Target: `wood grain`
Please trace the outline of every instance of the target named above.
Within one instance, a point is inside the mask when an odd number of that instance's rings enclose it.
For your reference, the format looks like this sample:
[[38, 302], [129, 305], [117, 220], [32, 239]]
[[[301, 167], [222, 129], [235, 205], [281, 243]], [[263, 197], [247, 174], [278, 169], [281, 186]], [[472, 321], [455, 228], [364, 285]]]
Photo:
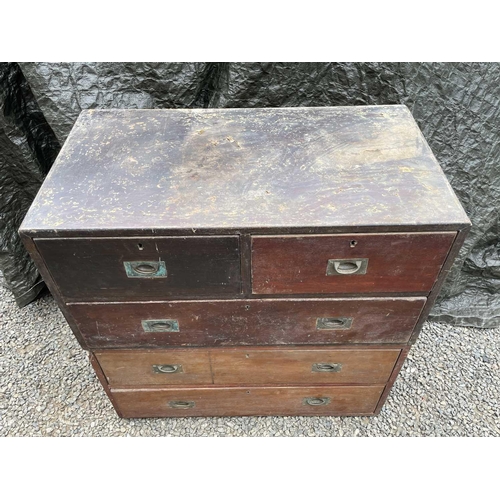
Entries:
[[[268, 299], [232, 300], [181, 301], [134, 303], [72, 303], [68, 308], [87, 344], [93, 348], [118, 347], [216, 346], [233, 345], [325, 344], [346, 343], [396, 343], [407, 342], [426, 300], [421, 297], [404, 298], [310, 299]], [[142, 324], [142, 320], [176, 319], [179, 326], [179, 332], [145, 332]], [[317, 320], [324, 317], [352, 317], [352, 326], [348, 329], [321, 330], [317, 328]]]
[[67, 306], [61, 295], [57, 284], [54, 280], [43, 258], [37, 248], [32, 238], [31, 238], [24, 234], [20, 234], [20, 237], [24, 245], [34, 262], [44, 282], [54, 298], [59, 308], [73, 332], [78, 342], [83, 349], [87, 348], [84, 340], [81, 335], [72, 315], [68, 311]]
[[[372, 415], [385, 386], [376, 386], [281, 387], [271, 388], [250, 387], [240, 388], [182, 388], [160, 389], [111, 389], [114, 400], [122, 414], [126, 418], [178, 417], [195, 416], [241, 416], [296, 415], [312, 416], [317, 415]], [[304, 398], [330, 398], [330, 404], [323, 406], [311, 406], [304, 404]], [[174, 401], [195, 402], [195, 407], [187, 409], [170, 408], [168, 403]]]
[[[245, 109], [86, 110], [81, 114], [21, 226], [19, 233], [82, 347], [94, 350], [90, 360], [118, 415], [128, 417], [226, 416], [237, 415], [373, 415], [379, 412], [432, 305], [471, 224], [406, 106], [362, 106], [350, 107]], [[132, 261], [164, 261], [168, 278], [127, 278], [123, 264]], [[327, 264], [330, 259], [369, 259], [366, 275], [326, 275]], [[175, 320], [179, 331], [145, 331], [143, 320]], [[353, 324], [343, 329], [317, 329], [320, 318], [348, 318]], [[152, 365], [183, 365], [176, 373], [155, 373]], [[337, 365], [338, 371], [313, 372], [314, 363]], [[327, 405], [307, 406], [304, 398], [327, 398]], [[174, 401], [186, 401], [195, 406], [181, 409], [169, 406]]]
[[469, 227], [458, 232], [451, 249], [444, 264], [443, 265], [439, 276], [435, 283], [422, 312], [409, 341], [410, 344], [414, 344], [424, 323], [427, 319], [438, 296], [442, 287], [446, 280], [449, 273], [470, 230], [470, 227]]
[[115, 410], [120, 418], [124, 417], [123, 416], [118, 406], [116, 405], [107, 380], [105, 376], [99, 363], [93, 353], [89, 353], [89, 359], [98, 379]]
[[404, 346], [401, 352], [383, 392], [375, 410], [375, 414], [379, 414], [388, 397], [393, 386], [401, 370], [408, 355], [410, 350], [410, 346]]
[[[59, 288], [60, 292], [66, 301], [144, 300], [153, 298], [162, 299], [169, 297], [200, 296], [238, 296], [241, 292], [239, 238], [234, 236], [220, 237], [193, 237], [187, 238], [180, 237], [162, 238], [98, 238], [36, 239], [35, 242]], [[167, 277], [155, 279], [147, 278], [128, 278], [124, 266], [124, 261], [160, 261], [164, 261], [167, 271]]]
[[[254, 294], [347, 293], [382, 292], [430, 292], [453, 242], [457, 232], [443, 232], [439, 233], [404, 233], [327, 235], [317, 236], [252, 236], [252, 276], [253, 290]], [[351, 275], [326, 275], [327, 267], [329, 259], [361, 259], [368, 258], [367, 274]]]
[[468, 219], [408, 109], [404, 106], [382, 106], [239, 109], [151, 109], [147, 110], [99, 109], [82, 111], [23, 224], [24, 231], [106, 230], [119, 228], [123, 230], [223, 228], [368, 226], [372, 225], [469, 224]]
[[[208, 350], [158, 350], [151, 351], [136, 350], [130, 351], [115, 350], [97, 351], [93, 352], [104, 373], [109, 384], [115, 386], [162, 385], [211, 385], [213, 381]], [[155, 373], [152, 365], [181, 365], [181, 371], [174, 373]]]
[[[216, 349], [210, 351], [214, 381], [215, 384], [226, 385], [298, 385], [307, 384], [311, 385], [324, 384], [385, 384], [389, 378], [401, 351], [397, 349], [377, 350], [364, 349], [358, 350], [312, 349], [290, 350], [278, 348], [271, 350], [231, 349]], [[313, 364], [341, 364], [340, 371], [328, 373], [312, 371]]]
[[[114, 387], [127, 387], [153, 385], [220, 385], [224, 386], [267, 385], [283, 385], [356, 384], [360, 385], [373, 384], [386, 384], [402, 349], [330, 349], [321, 347], [313, 349], [293, 349], [271, 348], [247, 349], [243, 348], [229, 349], [200, 349], [110, 350], [94, 351], [94, 356], [98, 361], [108, 383]], [[181, 372], [165, 374], [154, 373], [152, 366], [159, 365], [182, 365]], [[336, 364], [339, 370], [331, 373], [313, 371], [314, 364]]]

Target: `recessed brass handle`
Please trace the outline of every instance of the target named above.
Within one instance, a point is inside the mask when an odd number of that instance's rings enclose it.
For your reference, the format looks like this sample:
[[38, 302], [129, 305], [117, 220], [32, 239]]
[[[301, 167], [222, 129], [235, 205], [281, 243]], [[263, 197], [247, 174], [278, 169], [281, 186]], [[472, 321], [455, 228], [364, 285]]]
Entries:
[[163, 278], [167, 277], [167, 272], [165, 264], [163, 261], [127, 261], [123, 263], [128, 278]]
[[182, 365], [178, 364], [170, 364], [158, 365], [154, 364], [156, 365], [152, 365], [153, 373], [166, 374], [179, 373], [183, 372], [182, 367]]
[[172, 319], [154, 319], [152, 320], [142, 320], [141, 322], [144, 332], [180, 332], [178, 320]]
[[168, 404], [169, 407], [177, 409], [187, 409], [195, 407], [195, 402], [193, 401], [169, 401]]
[[361, 265], [361, 261], [348, 261], [344, 262], [335, 262], [334, 265], [335, 269], [338, 273], [351, 274], [359, 270], [359, 269]]
[[331, 373], [336, 372], [340, 372], [342, 368], [342, 364], [338, 363], [314, 363], [312, 366], [312, 372], [327, 372]]
[[326, 397], [307, 397], [309, 398], [304, 398], [303, 403], [304, 405], [315, 406], [322, 406], [330, 404], [331, 400], [330, 398]]
[[352, 317], [340, 317], [332, 318], [325, 317], [321, 318], [317, 318], [316, 323], [316, 330], [325, 330], [346, 329], [350, 329], [352, 325], [353, 319]]
[[357, 258], [353, 259], [329, 259], [327, 266], [326, 275], [357, 275], [366, 274], [368, 265], [368, 258]]
[[132, 268], [136, 273], [141, 274], [147, 275], [156, 274], [158, 270], [159, 266], [157, 263], [141, 263], [137, 264], [133, 263]]

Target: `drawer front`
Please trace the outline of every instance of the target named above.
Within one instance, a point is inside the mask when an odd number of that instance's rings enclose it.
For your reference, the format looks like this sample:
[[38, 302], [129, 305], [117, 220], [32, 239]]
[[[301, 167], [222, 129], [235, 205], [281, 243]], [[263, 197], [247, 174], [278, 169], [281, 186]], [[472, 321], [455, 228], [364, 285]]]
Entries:
[[215, 349], [210, 352], [214, 382], [221, 385], [281, 385], [352, 384], [384, 384], [388, 381], [401, 351], [400, 349], [365, 349], [351, 350], [322, 348], [309, 350], [297, 349], [243, 349]]
[[184, 351], [184, 350], [167, 350], [143, 351], [139, 350], [131, 351], [119, 351], [108, 350], [94, 353], [109, 384], [116, 386], [161, 385], [209, 385], [213, 383], [209, 354], [207, 350]]
[[254, 294], [353, 293], [386, 292], [430, 292], [456, 236], [456, 232], [442, 232], [440, 233], [399, 233], [299, 236], [256, 236], [252, 237], [252, 289]]
[[254, 349], [237, 348], [239, 349], [175, 349], [146, 351], [142, 350], [115, 350], [99, 351], [93, 352], [109, 384], [114, 387], [128, 387], [152, 385], [220, 385], [224, 386], [269, 385], [368, 384], [384, 384], [388, 381], [401, 351], [400, 349], [297, 349], [266, 348]]
[[112, 397], [117, 408], [125, 418], [156, 417], [217, 416], [302, 415], [306, 416], [319, 415], [340, 415], [373, 414], [385, 386], [365, 386], [307, 387], [233, 388], [157, 389], [111, 390]]
[[35, 239], [36, 244], [65, 301], [87, 301], [163, 299], [168, 297], [201, 296], [239, 296], [241, 289], [239, 240], [237, 236], [221, 237], [108, 238]]
[[90, 348], [111, 347], [211, 346], [222, 345], [328, 344], [337, 343], [402, 343], [408, 340], [418, 319], [426, 299], [415, 297], [401, 298], [313, 299], [267, 299], [203, 301], [176, 301], [157, 303], [70, 304], [68, 308], [80, 330], [81, 334]]

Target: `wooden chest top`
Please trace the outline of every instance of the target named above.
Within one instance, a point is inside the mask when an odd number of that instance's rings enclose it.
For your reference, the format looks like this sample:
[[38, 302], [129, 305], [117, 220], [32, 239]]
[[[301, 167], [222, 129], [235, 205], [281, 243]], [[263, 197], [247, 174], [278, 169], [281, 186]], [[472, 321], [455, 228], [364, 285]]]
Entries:
[[88, 231], [104, 234], [115, 231], [134, 233], [148, 231], [230, 232], [242, 229], [261, 230], [283, 228], [313, 231], [317, 228], [339, 227], [345, 230], [388, 230], [392, 227], [462, 229], [470, 222], [406, 106], [390, 106], [242, 109], [87, 110], [82, 112], [23, 224], [23, 232], [39, 235], [58, 233], [62, 235]]

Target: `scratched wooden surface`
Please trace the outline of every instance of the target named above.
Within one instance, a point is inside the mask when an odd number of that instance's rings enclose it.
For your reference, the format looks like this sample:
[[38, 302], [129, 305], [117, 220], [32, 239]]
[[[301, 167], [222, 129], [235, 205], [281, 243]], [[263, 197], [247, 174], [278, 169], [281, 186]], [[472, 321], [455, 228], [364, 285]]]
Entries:
[[[319, 348], [299, 349], [295, 348], [251, 349], [165, 349], [145, 350], [141, 349], [125, 350], [108, 349], [94, 353], [110, 385], [114, 388], [175, 385], [179, 386], [196, 385], [223, 385], [227, 386], [280, 385], [357, 384], [363, 385], [386, 384], [402, 349], [331, 349]], [[339, 368], [335, 371], [329, 372], [313, 371], [314, 363], [335, 364]], [[176, 365], [177, 371], [170, 373], [157, 373], [151, 367], [159, 365]]]
[[319, 227], [340, 226], [345, 227], [468, 224], [468, 219], [407, 108], [403, 106], [368, 106], [364, 107], [235, 109], [137, 110], [89, 110], [82, 112], [23, 224], [23, 230], [29, 232], [52, 230], [132, 230], [220, 228]]
[[[210, 353], [211, 365], [215, 384], [228, 385], [282, 385], [355, 384], [366, 385], [385, 384], [389, 378], [400, 353], [400, 349], [374, 350], [365, 349], [353, 350], [319, 350], [311, 349], [307, 350], [283, 349], [278, 348], [271, 350], [256, 350], [248, 349], [244, 351], [239, 349], [213, 349]], [[313, 371], [313, 366], [318, 363], [337, 365], [339, 371], [331, 372], [321, 372]]]
[[[99, 378], [120, 416], [133, 417], [240, 415], [371, 415], [379, 412], [408, 352], [407, 341], [415, 339], [451, 263], [446, 254], [454, 256], [470, 223], [407, 108], [403, 106], [366, 106], [362, 107], [174, 110], [90, 110], [82, 113], [19, 231], [83, 347], [100, 350], [91, 359]], [[167, 279], [128, 279], [123, 262], [165, 262]], [[325, 272], [328, 259], [369, 259], [366, 274], [333, 277]], [[144, 320], [177, 320], [177, 332], [144, 331]], [[345, 318], [353, 321], [346, 329], [318, 330], [318, 318]], [[151, 370], [155, 364], [183, 364], [183, 370], [166, 379]], [[312, 363], [341, 363], [341, 372], [312, 373]], [[307, 405], [307, 398], [324, 398], [325, 405]], [[193, 408], [175, 407], [174, 401], [185, 401]]]
[[[108, 350], [93, 352], [104, 373], [108, 383], [113, 386], [167, 385], [210, 385], [214, 383], [208, 350], [157, 350], [153, 351], [135, 350]], [[170, 373], [158, 373], [153, 370], [153, 365], [181, 365], [177, 372]]]
[[[110, 303], [105, 304], [89, 303], [69, 304], [68, 308], [89, 348], [197, 346], [316, 344], [361, 343], [392, 343], [407, 342], [418, 319], [426, 298], [418, 297], [401, 297], [397, 298], [308, 299], [225, 300]], [[174, 319], [178, 322], [179, 332], [145, 332], [141, 320], [148, 320]], [[317, 319], [327, 317], [352, 317], [351, 327], [344, 329], [317, 329]]]
[[[410, 233], [320, 235], [310, 236], [252, 236], [252, 286], [254, 294], [343, 293], [388, 292], [430, 292], [445, 259], [456, 236], [456, 232], [445, 232], [425, 233], [414, 232]], [[355, 260], [361, 258], [368, 258], [368, 266], [365, 274], [355, 275], [326, 275], [326, 264], [330, 258]]]
[[[164, 299], [174, 297], [205, 296], [219, 296], [234, 297], [239, 295], [241, 288], [239, 242], [237, 236], [211, 237], [200, 237], [193, 236], [184, 238], [180, 237], [166, 238], [75, 238], [61, 239], [57, 238], [35, 239], [36, 244], [57, 283], [59, 291], [66, 301], [98, 300], [129, 300]], [[139, 261], [156, 262], [160, 260], [165, 261], [167, 277], [155, 279], [132, 279], [127, 276], [123, 262]]]
[[[220, 387], [193, 388], [188, 387], [148, 389], [111, 389], [111, 394], [117, 408], [125, 418], [181, 417], [192, 416], [300, 415], [310, 416], [317, 415], [368, 415], [373, 414], [384, 389], [383, 385], [371, 385], [367, 386], [325, 386], [293, 387], [246, 387], [242, 388]], [[329, 398], [328, 404], [319, 406], [311, 406], [303, 403], [305, 398]], [[169, 403], [183, 401], [195, 404], [190, 409], [171, 408]]]

